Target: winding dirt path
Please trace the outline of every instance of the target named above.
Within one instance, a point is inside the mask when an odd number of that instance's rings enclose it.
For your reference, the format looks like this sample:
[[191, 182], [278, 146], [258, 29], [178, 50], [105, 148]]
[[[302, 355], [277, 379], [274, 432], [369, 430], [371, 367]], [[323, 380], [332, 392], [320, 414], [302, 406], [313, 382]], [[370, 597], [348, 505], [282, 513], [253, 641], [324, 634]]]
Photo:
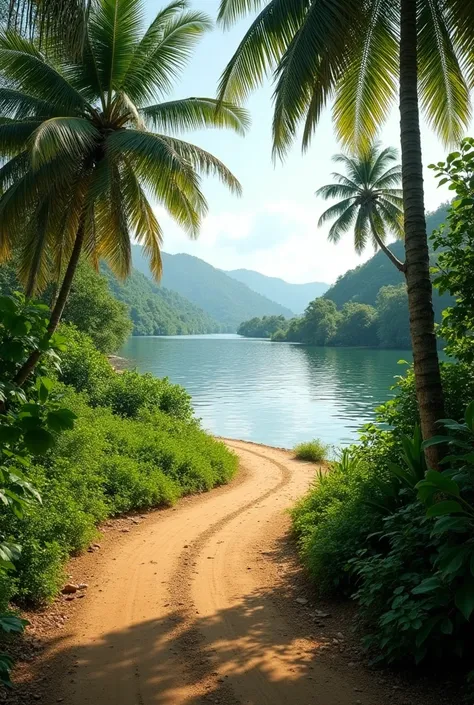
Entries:
[[343, 652], [343, 646], [336, 647], [328, 618], [319, 630], [310, 616], [311, 608], [295, 589], [291, 574], [296, 570], [293, 556], [288, 557], [288, 517], [285, 510], [306, 491], [314, 475], [314, 468], [294, 461], [286, 451], [234, 441], [227, 441], [241, 459], [241, 473], [230, 486], [182, 503], [177, 509], [154, 513], [140, 525], [108, 546], [86, 599], [78, 601], [76, 612], [56, 644], [51, 644], [47, 655], [54, 674], [42, 701], [47, 705], [60, 701], [71, 705], [202, 705], [210, 702], [232, 705], [375, 705], [402, 702], [398, 698], [387, 700], [385, 687], [366, 675]]

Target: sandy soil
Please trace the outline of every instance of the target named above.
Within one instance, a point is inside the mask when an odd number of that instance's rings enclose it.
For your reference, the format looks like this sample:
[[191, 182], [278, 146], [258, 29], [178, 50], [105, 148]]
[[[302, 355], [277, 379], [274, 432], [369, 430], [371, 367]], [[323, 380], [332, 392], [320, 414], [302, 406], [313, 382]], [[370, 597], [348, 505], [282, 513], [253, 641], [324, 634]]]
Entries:
[[[107, 524], [99, 548], [71, 562], [71, 579], [89, 584], [79, 597], [59, 599], [53, 610], [33, 619], [32, 638], [42, 656], [31, 656], [33, 663], [19, 669], [20, 686], [14, 702], [79, 705], [204, 705], [211, 702], [227, 705], [427, 705], [453, 702], [438, 686], [432, 695], [424, 682], [414, 685], [396, 676], [368, 670], [361, 656], [357, 638], [352, 635], [352, 608], [317, 603], [295, 558], [294, 547], [288, 535], [289, 518], [285, 510], [306, 491], [314, 476], [314, 467], [294, 461], [286, 451], [235, 441], [226, 441], [241, 459], [241, 472], [232, 484], [202, 496], [182, 501], [176, 508]], [[28, 681], [43, 678], [33, 692], [28, 688]]]

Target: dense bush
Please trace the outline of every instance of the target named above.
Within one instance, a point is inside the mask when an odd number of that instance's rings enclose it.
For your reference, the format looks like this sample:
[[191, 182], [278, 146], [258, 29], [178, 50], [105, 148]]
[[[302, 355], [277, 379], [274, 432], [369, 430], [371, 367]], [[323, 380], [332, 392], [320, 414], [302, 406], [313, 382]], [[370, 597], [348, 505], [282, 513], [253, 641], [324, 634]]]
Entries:
[[296, 458], [303, 461], [320, 462], [326, 460], [329, 448], [317, 439], [312, 440], [314, 441], [305, 442], [298, 444], [294, 449], [294, 453]]
[[328, 473], [320, 476], [312, 489], [293, 511], [293, 524], [303, 560], [321, 593], [353, 595], [358, 604], [367, 644], [376, 659], [394, 661], [410, 658], [418, 662], [426, 656], [445, 657], [454, 651], [461, 655], [469, 649], [473, 639], [472, 616], [474, 609], [474, 405], [469, 406], [465, 423], [460, 425], [466, 398], [474, 396], [474, 375], [471, 365], [446, 363], [442, 367], [447, 413], [454, 420], [448, 423], [448, 429], [456, 434], [442, 472], [427, 471], [419, 430], [411, 441], [405, 434], [412, 433], [418, 419], [412, 369], [398, 382], [396, 397], [378, 410], [378, 423], [367, 426], [361, 434], [361, 442], [344, 451], [342, 461], [332, 464]]
[[77, 392], [86, 392], [92, 406], [106, 406], [111, 408], [113, 412], [128, 417], [136, 417], [140, 410], [147, 408], [163, 411], [176, 418], [183, 419], [191, 419], [192, 415], [191, 398], [181, 386], [171, 384], [167, 379], [156, 378], [149, 374], [143, 375], [133, 371], [124, 371], [120, 374], [115, 373], [107, 359], [95, 347], [91, 339], [71, 326], [62, 325], [61, 332], [66, 349], [61, 356], [60, 370], [58, 377], [60, 381], [72, 386]]
[[[61, 432], [73, 427], [75, 414], [63, 406], [61, 398], [52, 393], [54, 385], [52, 380], [39, 374], [35, 378], [30, 378], [25, 388], [20, 388], [16, 382], [16, 375], [34, 347], [41, 345], [45, 358], [56, 362], [60, 336], [46, 337], [48, 307], [28, 301], [20, 293], [13, 297], [0, 297], [0, 539], [0, 633], [22, 632], [26, 622], [17, 615], [8, 611], [9, 601], [14, 594], [18, 583], [18, 567], [25, 555], [19, 538], [28, 523], [28, 510], [42, 501], [32, 478], [34, 471], [33, 460], [53, 448]], [[0, 653], [0, 683], [9, 686], [12, 661], [8, 654]], [[43, 371], [40, 364], [38, 372]]]
[[[122, 418], [105, 407], [90, 408], [86, 397], [63, 387], [63, 403], [78, 415], [74, 429], [62, 435], [57, 445], [45, 460], [35, 466], [32, 476], [43, 498], [43, 506], [29, 508], [26, 523], [15, 522], [15, 532], [24, 547], [15, 580], [3, 585], [4, 595], [12, 592], [20, 599], [36, 602], [51, 599], [55, 594], [63, 578], [64, 561], [69, 554], [84, 549], [95, 536], [97, 523], [107, 517], [131, 510], [171, 504], [184, 494], [204, 491], [229, 480], [236, 468], [236, 459], [224, 446], [203, 432], [195, 421], [181, 420], [159, 411], [141, 411], [135, 419]], [[6, 517], [0, 515], [0, 531], [5, 528]]]
[[347, 563], [355, 554], [366, 537], [380, 525], [379, 513], [374, 514], [367, 511], [364, 502], [370, 495], [375, 482], [367, 465], [353, 456], [347, 449], [338, 461], [331, 463], [327, 472], [319, 473], [313, 487], [307, 495], [297, 503], [292, 513], [294, 530], [298, 538], [299, 546], [303, 561], [310, 573], [320, 594], [346, 593], [352, 585], [351, 577], [347, 571]]

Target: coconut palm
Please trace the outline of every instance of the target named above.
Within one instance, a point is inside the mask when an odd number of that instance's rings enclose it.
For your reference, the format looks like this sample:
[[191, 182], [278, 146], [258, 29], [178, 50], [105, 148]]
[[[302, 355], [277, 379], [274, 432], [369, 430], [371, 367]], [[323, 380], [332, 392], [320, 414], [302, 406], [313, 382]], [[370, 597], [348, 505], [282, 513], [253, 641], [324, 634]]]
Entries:
[[390, 147], [382, 150], [377, 144], [367, 149], [359, 156], [349, 156], [345, 154], [336, 154], [332, 160], [345, 166], [347, 175], [334, 172], [332, 176], [336, 183], [323, 186], [316, 191], [316, 195], [326, 200], [336, 198], [341, 199], [324, 212], [319, 219], [318, 227], [330, 220], [335, 220], [328, 233], [328, 239], [336, 244], [343, 235], [353, 228], [354, 232], [354, 246], [357, 253], [361, 254], [370, 239], [376, 249], [381, 248], [392, 262], [400, 271], [404, 271], [404, 265], [385, 244], [388, 232], [399, 238], [403, 238], [403, 206], [402, 191], [399, 187], [401, 180], [401, 166], [393, 163], [398, 161], [398, 151]]
[[321, 114], [330, 99], [334, 99], [333, 112], [336, 131], [344, 146], [357, 149], [370, 143], [387, 117], [398, 95], [400, 110], [402, 176], [407, 282], [417, 395], [424, 438], [436, 433], [436, 421], [443, 416], [443, 399], [436, 344], [424, 206], [419, 111], [421, 107], [428, 121], [445, 142], [457, 142], [470, 118], [469, 88], [474, 82], [474, 31], [474, 3], [457, 0], [221, 0], [219, 20], [226, 27], [247, 12], [264, 7], [247, 32], [222, 76], [220, 87], [221, 99], [232, 100], [243, 98], [262, 81], [267, 72], [276, 66], [273, 132], [275, 153], [284, 155], [303, 121], [303, 148], [308, 146]]
[[[193, 238], [208, 207], [201, 189], [201, 175], [216, 175], [237, 195], [241, 186], [229, 170], [215, 156], [172, 134], [180, 130], [207, 127], [229, 127], [242, 134], [248, 123], [246, 112], [225, 102], [217, 109], [216, 100], [196, 97], [155, 103], [167, 94], [191, 54], [197, 39], [211, 24], [204, 14], [187, 10], [186, 0], [176, 0], [162, 9], [145, 34], [141, 35], [142, 0], [96, 0], [88, 18], [85, 48], [81, 60], [51, 63], [32, 42], [9, 30], [0, 35], [0, 155], [4, 162], [0, 170], [0, 261], [9, 258], [14, 248], [21, 278], [29, 295], [63, 275], [48, 327], [50, 336], [58, 325], [81, 253], [96, 264], [103, 258], [117, 275], [124, 278], [131, 269], [131, 238], [144, 246], [154, 277], [160, 277], [162, 230], [148, 199], [150, 193]], [[41, 354], [35, 351], [19, 373], [15, 382], [22, 385]]]

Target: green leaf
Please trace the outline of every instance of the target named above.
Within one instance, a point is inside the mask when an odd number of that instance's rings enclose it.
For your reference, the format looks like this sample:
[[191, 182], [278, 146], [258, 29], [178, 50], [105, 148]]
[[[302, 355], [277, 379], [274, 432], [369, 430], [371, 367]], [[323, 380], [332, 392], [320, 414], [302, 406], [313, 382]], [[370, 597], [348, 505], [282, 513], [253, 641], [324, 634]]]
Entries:
[[441, 634], [442, 633], [448, 635], [452, 634], [454, 629], [453, 622], [447, 617], [441, 622], [440, 627]]
[[456, 591], [455, 598], [455, 603], [457, 607], [462, 613], [467, 621], [469, 620], [474, 609], [474, 577], [468, 577], [460, 588]]
[[468, 517], [461, 516], [463, 517], [447, 515], [448, 516], [443, 516], [437, 520], [432, 531], [432, 535], [439, 535], [448, 531], [452, 531], [458, 533], [468, 531], [470, 523]]
[[37, 428], [28, 430], [25, 435], [24, 440], [25, 445], [29, 451], [35, 455], [41, 455], [46, 453], [54, 445], [55, 441], [54, 436], [44, 428], [39, 427]]
[[459, 496], [459, 486], [450, 478], [442, 472], [439, 472], [431, 470], [426, 473], [424, 482], [429, 483], [434, 486], [439, 490], [448, 494]]
[[29, 624], [29, 622], [14, 615], [0, 614], [0, 629], [7, 633], [19, 633], [23, 632], [25, 627]]
[[442, 584], [439, 578], [435, 576], [426, 579], [422, 581], [419, 585], [412, 589], [412, 594], [424, 594], [439, 589], [442, 585]]
[[426, 515], [428, 517], [433, 517], [440, 516], [448, 514], [457, 513], [464, 513], [462, 506], [457, 502], [453, 500], [446, 500], [448, 501], [439, 502], [428, 508]]
[[54, 410], [48, 413], [47, 418], [47, 423], [50, 428], [55, 431], [60, 432], [64, 430], [68, 430], [74, 428], [74, 420], [78, 417], [73, 412], [68, 409], [62, 408], [60, 409]]

